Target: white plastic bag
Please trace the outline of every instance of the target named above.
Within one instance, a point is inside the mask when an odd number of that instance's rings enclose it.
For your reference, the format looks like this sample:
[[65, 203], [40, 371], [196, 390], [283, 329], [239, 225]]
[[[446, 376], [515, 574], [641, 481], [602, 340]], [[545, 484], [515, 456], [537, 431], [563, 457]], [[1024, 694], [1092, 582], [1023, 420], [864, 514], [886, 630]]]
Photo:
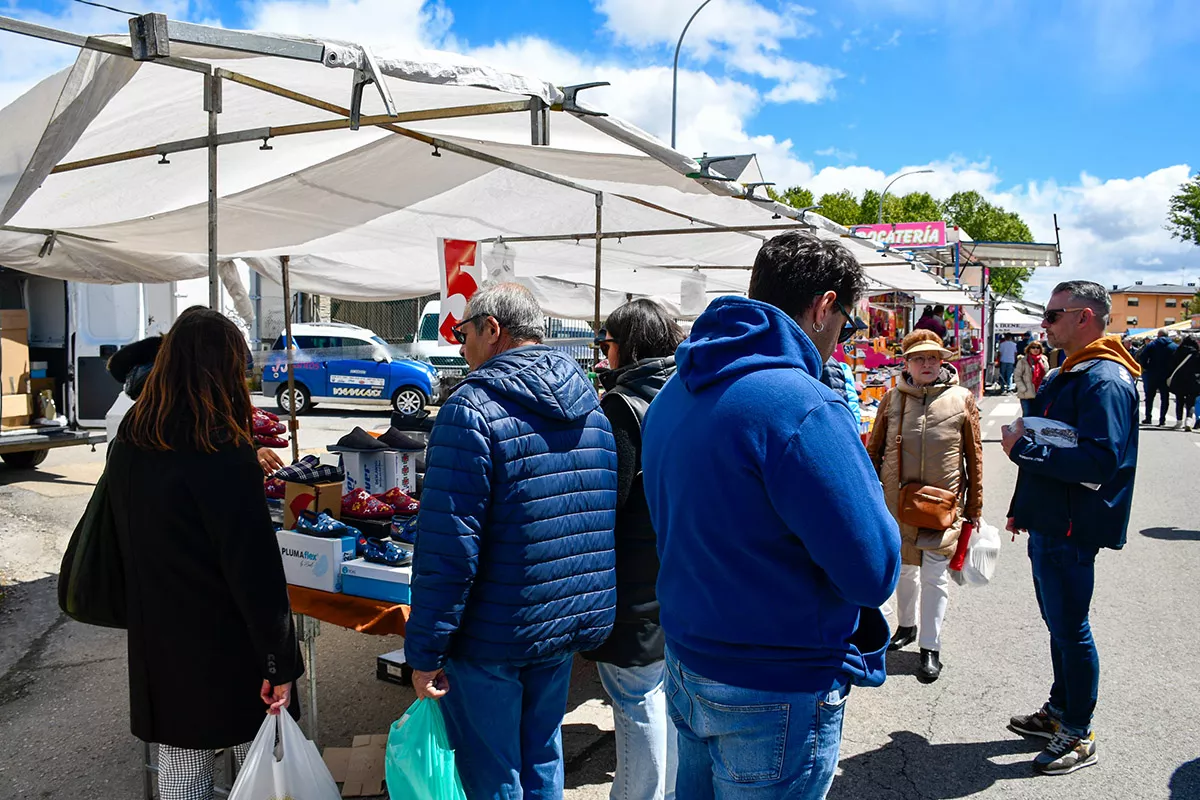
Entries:
[[981, 519], [975, 528], [968, 543], [968, 553], [961, 572], [962, 585], [977, 586], [986, 586], [994, 575], [1001, 542], [998, 529]]
[[277, 715], [267, 715], [250, 748], [229, 796], [230, 800], [340, 800], [340, 794], [336, 784], [312, 741], [306, 739], [300, 727], [285, 710]]

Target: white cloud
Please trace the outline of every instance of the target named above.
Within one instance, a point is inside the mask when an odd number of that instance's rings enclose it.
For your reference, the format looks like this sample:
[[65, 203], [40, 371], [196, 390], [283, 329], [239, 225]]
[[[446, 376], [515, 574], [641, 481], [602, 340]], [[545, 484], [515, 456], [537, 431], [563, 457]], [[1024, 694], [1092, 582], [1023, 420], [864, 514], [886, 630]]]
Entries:
[[[778, 103], [795, 102], [815, 103], [835, 96], [834, 82], [844, 76], [839, 70], [789, 58], [782, 54], [786, 42], [811, 36], [817, 31], [808, 19], [816, 12], [804, 6], [787, 3], [776, 12], [753, 0], [722, 0], [705, 7], [695, 18], [684, 39], [683, 52], [702, 62], [719, 61], [732, 70], [771, 81], [777, 84], [764, 95], [768, 102]], [[607, 18], [605, 26], [619, 42], [637, 48], [668, 47], [673, 50], [694, 6], [682, 6], [674, 0], [596, 0], [596, 10]]]
[[849, 151], [842, 150], [833, 146], [815, 151], [815, 155], [829, 158], [833, 158], [841, 162], [854, 161], [857, 157], [856, 153]]
[[454, 47], [455, 42], [449, 38], [454, 16], [439, 0], [329, 0], [268, 0], [246, 5], [247, 25], [252, 29], [286, 33], [306, 33], [389, 48], [422, 47]]

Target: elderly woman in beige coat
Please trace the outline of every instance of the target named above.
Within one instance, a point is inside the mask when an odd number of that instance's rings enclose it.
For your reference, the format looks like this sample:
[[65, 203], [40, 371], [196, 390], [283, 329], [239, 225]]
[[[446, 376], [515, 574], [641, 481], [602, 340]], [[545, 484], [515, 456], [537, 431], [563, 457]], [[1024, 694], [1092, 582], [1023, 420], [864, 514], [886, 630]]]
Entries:
[[[880, 476], [889, 508], [898, 521], [902, 540], [902, 568], [897, 590], [898, 626], [889, 649], [900, 649], [918, 639], [918, 601], [921, 662], [917, 678], [928, 684], [939, 678], [942, 625], [949, 599], [949, 566], [964, 523], [977, 524], [982, 511], [982, 449], [978, 408], [973, 392], [959, 385], [956, 368], [944, 362], [951, 355], [935, 332], [917, 329], [903, 340], [902, 349], [906, 365], [900, 384], [886, 394], [880, 404], [868, 447], [873, 464]], [[947, 490], [958, 497], [951, 525], [944, 530], [923, 529], [905, 523], [899, 516], [901, 486], [911, 483]]]

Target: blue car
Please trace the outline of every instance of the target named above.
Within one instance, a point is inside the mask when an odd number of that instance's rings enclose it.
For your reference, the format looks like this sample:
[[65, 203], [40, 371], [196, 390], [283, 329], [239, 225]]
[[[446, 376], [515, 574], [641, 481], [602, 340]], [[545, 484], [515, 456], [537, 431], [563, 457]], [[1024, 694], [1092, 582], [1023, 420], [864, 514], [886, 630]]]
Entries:
[[440, 391], [440, 382], [436, 369], [431, 365], [420, 361], [393, 358], [386, 342], [368, 329], [339, 323], [318, 323], [293, 325], [294, 348], [295, 395], [289, 396], [287, 378], [286, 336], [282, 335], [277, 339], [263, 369], [262, 394], [275, 397], [281, 412], [290, 413], [294, 404], [296, 414], [303, 414], [321, 401], [362, 408], [390, 408], [403, 416], [417, 416]]

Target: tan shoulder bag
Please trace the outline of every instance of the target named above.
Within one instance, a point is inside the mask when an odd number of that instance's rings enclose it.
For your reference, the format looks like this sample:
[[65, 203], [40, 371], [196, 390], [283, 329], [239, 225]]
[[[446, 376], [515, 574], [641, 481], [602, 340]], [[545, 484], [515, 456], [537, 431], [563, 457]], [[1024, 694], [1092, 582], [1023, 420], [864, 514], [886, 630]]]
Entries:
[[918, 535], [917, 547], [921, 549], [937, 550], [942, 549], [950, 543], [942, 543], [942, 533], [953, 525], [957, 515], [959, 499], [955, 492], [918, 482], [904, 483], [903, 462], [903, 432], [905, 393], [901, 390], [900, 420], [895, 439], [897, 447], [897, 465], [900, 494], [898, 508], [899, 522], [924, 530]]

